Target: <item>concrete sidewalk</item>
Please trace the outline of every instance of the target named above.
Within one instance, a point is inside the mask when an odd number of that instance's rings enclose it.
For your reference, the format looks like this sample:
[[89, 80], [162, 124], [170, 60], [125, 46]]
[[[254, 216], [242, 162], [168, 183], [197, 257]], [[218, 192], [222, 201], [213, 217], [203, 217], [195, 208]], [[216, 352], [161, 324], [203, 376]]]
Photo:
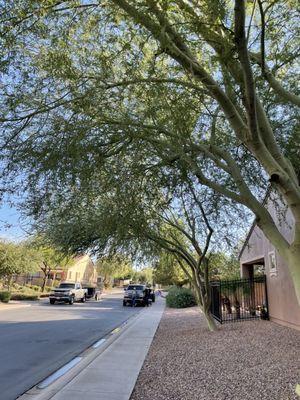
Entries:
[[[50, 397], [53, 400], [81, 400], [84, 398], [91, 398], [99, 400], [128, 400], [130, 397], [141, 368], [158, 326], [165, 307], [165, 303], [164, 299], [159, 298], [151, 307], [142, 309], [138, 315], [114, 341], [99, 355], [80, 372], [58, 392]], [[35, 399], [35, 396], [29, 396], [30, 398]]]

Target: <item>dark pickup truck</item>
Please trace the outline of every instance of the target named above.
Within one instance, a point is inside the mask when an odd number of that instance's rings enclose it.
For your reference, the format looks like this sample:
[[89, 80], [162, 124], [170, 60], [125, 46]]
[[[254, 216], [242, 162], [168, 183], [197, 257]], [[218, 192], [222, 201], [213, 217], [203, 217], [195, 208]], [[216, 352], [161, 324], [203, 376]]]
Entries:
[[[129, 305], [133, 306], [134, 305], [139, 305], [144, 306], [146, 305], [145, 300], [145, 293], [146, 285], [138, 284], [129, 284], [125, 290], [123, 301], [123, 306]], [[155, 300], [155, 295], [153, 291], [151, 291], [150, 295], [150, 299], [153, 303]]]

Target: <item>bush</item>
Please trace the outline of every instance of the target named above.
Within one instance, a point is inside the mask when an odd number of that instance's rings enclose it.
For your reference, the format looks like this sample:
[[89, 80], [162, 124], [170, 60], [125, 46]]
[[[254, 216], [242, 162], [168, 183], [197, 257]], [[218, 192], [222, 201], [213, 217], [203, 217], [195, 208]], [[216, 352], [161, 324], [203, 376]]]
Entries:
[[12, 283], [11, 287], [14, 289], [18, 290], [23, 286], [17, 283]]
[[18, 293], [14, 293], [11, 295], [11, 299], [14, 300], [37, 300], [39, 299], [39, 295], [38, 294], [34, 294]]
[[187, 288], [183, 288], [173, 287], [169, 289], [168, 294], [166, 297], [166, 303], [168, 307], [173, 308], [183, 308], [190, 307], [196, 305], [196, 302], [195, 297], [191, 290]]
[[8, 291], [1, 291], [0, 294], [0, 301], [4, 303], [8, 303], [11, 297], [11, 293]]

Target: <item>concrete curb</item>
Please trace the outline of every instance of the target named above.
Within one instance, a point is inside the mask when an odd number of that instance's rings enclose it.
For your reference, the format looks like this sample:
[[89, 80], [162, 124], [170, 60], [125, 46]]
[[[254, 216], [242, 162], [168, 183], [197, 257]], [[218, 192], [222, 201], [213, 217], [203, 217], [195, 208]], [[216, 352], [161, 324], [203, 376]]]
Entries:
[[[50, 399], [76, 377], [83, 370], [98, 357], [121, 335], [134, 323], [135, 319], [139, 316], [140, 312], [130, 317], [124, 322], [115, 328], [106, 335], [102, 337], [90, 346], [73, 358], [70, 362], [74, 359], [80, 357], [81, 359], [81, 363], [76, 365], [65, 374], [44, 389], [40, 389], [39, 386], [47, 377], [42, 381], [38, 383], [33, 387], [17, 398], [19, 400], [48, 400]], [[105, 338], [105, 342], [100, 347], [93, 348], [94, 344]]]
[[[158, 304], [154, 305], [148, 309], [141, 309], [141, 312], [129, 318], [128, 320], [105, 337], [105, 343], [101, 339], [92, 346], [79, 355], [80, 360], [73, 360], [74, 367], [44, 389], [39, 388], [40, 384], [37, 385], [18, 398], [18, 400], [66, 400], [71, 399], [75, 400], [85, 398], [97, 398], [97, 400], [128, 400], [135, 385], [135, 383], [161, 318], [164, 308], [164, 301], [159, 299]], [[145, 331], [140, 330], [141, 325]], [[130, 368], [126, 367], [130, 364]]]

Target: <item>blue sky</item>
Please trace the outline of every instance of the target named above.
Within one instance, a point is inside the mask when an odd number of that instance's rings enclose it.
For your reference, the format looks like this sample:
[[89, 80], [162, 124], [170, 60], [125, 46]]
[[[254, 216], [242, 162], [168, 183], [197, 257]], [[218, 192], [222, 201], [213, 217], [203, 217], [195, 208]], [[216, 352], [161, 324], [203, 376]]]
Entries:
[[27, 236], [26, 231], [26, 224], [22, 221], [20, 213], [16, 208], [9, 205], [8, 203], [4, 202], [0, 208], [0, 237], [10, 240], [19, 241]]

